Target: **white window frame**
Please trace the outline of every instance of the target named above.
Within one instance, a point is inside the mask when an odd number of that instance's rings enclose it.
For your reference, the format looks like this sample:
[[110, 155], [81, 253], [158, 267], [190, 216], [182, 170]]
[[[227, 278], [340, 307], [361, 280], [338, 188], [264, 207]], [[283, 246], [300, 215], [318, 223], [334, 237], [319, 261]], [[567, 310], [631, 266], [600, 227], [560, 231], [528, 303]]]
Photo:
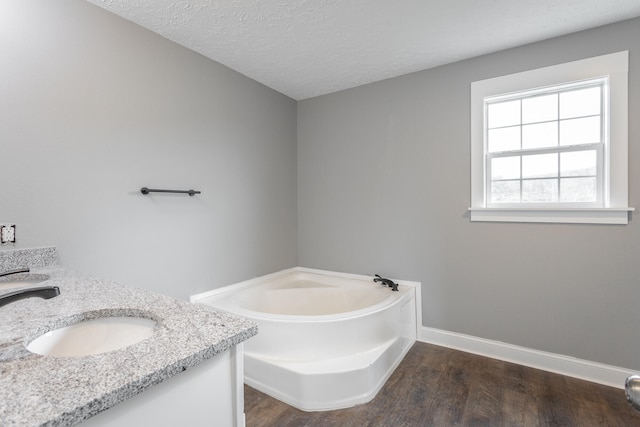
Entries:
[[[471, 221], [583, 223], [614, 224], [628, 224], [629, 213], [635, 209], [628, 206], [628, 51], [609, 54], [475, 82], [471, 83], [471, 207], [469, 208]], [[485, 98], [568, 83], [595, 79], [608, 76], [608, 86], [609, 98], [605, 103], [609, 111], [608, 135], [604, 147], [602, 206], [598, 207], [564, 206], [525, 206], [491, 207], [487, 205], [486, 195], [486, 157], [487, 150], [485, 138]]]

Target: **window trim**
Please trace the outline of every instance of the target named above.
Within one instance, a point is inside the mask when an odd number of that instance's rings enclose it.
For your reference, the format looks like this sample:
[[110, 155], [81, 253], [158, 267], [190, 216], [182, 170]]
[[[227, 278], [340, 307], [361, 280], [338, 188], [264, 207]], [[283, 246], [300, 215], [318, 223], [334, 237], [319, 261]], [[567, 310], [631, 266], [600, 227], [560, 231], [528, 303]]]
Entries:
[[[469, 208], [471, 221], [533, 222], [588, 223], [611, 224], [628, 224], [628, 214], [635, 209], [628, 207], [628, 50], [614, 53], [484, 80], [471, 83], [471, 207]], [[532, 89], [560, 85], [564, 83], [595, 79], [604, 76], [609, 77], [609, 141], [604, 147], [605, 166], [604, 171], [603, 207], [586, 208], [572, 207], [564, 208], [556, 206], [546, 207], [488, 207], [486, 200], [486, 175], [484, 125], [484, 98]]]

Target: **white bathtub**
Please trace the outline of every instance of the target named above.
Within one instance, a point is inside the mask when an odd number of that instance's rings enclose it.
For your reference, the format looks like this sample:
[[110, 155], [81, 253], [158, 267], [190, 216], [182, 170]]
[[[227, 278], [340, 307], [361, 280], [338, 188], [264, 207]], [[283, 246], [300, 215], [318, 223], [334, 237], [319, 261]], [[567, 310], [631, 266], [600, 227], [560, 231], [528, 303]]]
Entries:
[[245, 383], [302, 410], [314, 411], [344, 408], [370, 401], [384, 384], [416, 339], [416, 291], [419, 283], [400, 281], [398, 293], [372, 281], [372, 277], [352, 275], [300, 268], [294, 268], [190, 297], [191, 301], [250, 318], [259, 323], [259, 334], [244, 343]]

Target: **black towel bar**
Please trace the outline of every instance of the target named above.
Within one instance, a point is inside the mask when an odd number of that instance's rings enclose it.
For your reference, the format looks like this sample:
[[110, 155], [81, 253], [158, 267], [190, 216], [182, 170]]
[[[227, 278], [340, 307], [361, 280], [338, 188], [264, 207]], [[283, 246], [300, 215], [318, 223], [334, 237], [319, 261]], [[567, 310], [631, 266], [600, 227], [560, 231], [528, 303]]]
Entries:
[[151, 189], [146, 187], [142, 187], [141, 190], [140, 190], [142, 194], [146, 195], [152, 192], [171, 193], [179, 193], [188, 194], [189, 196], [193, 196], [196, 194], [201, 194], [201, 191], [197, 191], [192, 189], [188, 190], [178, 190], [156, 189]]

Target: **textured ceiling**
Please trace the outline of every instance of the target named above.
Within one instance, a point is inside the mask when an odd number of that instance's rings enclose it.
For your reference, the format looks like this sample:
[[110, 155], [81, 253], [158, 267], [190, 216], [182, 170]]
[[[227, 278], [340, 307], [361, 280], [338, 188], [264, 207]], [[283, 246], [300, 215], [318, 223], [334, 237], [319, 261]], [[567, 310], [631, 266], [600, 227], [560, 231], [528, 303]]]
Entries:
[[86, 0], [95, 4], [233, 69], [297, 100], [304, 99], [512, 47], [640, 16], [640, 0], [331, 0]]

